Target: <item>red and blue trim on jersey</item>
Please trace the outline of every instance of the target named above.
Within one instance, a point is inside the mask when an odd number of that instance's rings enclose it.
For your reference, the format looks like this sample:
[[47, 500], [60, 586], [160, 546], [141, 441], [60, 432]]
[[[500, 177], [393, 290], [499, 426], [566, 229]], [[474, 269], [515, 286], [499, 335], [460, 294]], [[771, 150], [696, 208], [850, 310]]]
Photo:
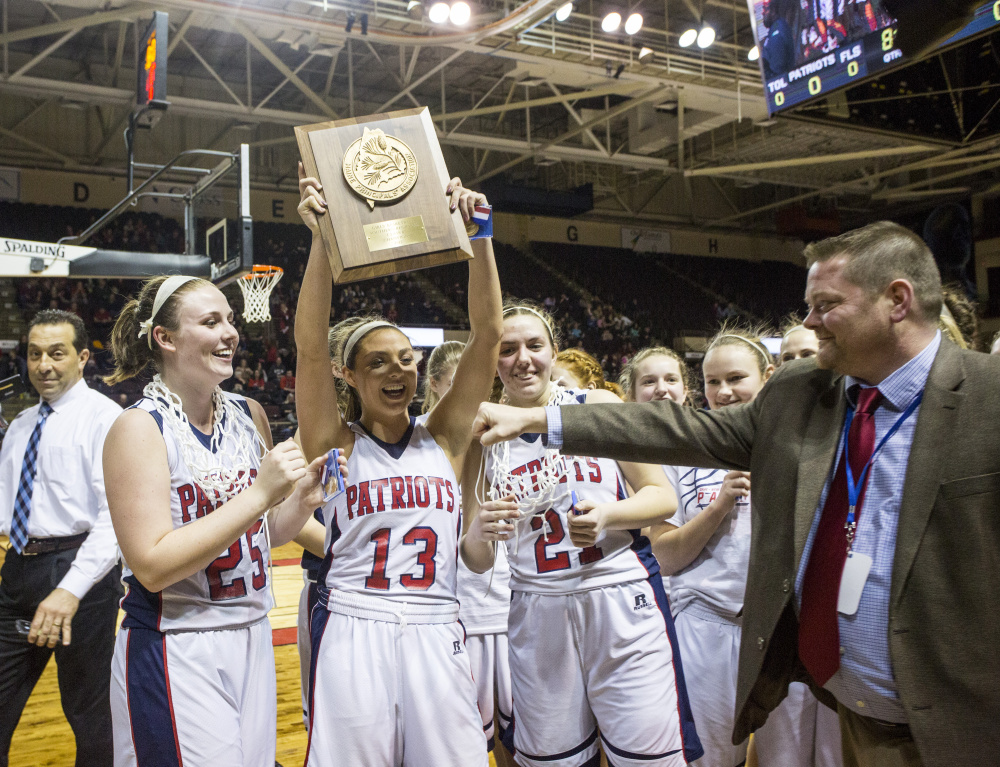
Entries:
[[131, 733], [137, 767], [183, 767], [183, 763], [171, 697], [166, 648], [166, 635], [146, 628], [131, 628], [126, 641], [126, 695]]
[[373, 434], [359, 421], [355, 422], [370, 439], [390, 456], [395, 459], [401, 458], [407, 447], [412, 436], [416, 422], [416, 418], [410, 415], [410, 422], [408, 428], [400, 439], [394, 443], [389, 443], [380, 439]]

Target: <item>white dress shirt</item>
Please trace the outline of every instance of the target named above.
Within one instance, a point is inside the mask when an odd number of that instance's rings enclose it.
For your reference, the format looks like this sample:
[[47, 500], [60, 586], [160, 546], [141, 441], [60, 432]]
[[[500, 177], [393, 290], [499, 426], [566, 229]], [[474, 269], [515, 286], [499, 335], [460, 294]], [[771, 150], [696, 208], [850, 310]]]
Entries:
[[[110, 517], [103, 474], [103, 448], [107, 433], [122, 409], [107, 397], [93, 390], [82, 379], [50, 405], [54, 409], [45, 422], [40, 440], [37, 472], [34, 483], [28, 529], [30, 538], [66, 537], [88, 532], [89, 536], [80, 548], [70, 569], [58, 585], [82, 599], [93, 585], [101, 579], [117, 561], [117, 544]], [[38, 417], [39, 405], [21, 412], [11, 423], [0, 450], [0, 532], [9, 536], [15, 498], [27, 444]]]

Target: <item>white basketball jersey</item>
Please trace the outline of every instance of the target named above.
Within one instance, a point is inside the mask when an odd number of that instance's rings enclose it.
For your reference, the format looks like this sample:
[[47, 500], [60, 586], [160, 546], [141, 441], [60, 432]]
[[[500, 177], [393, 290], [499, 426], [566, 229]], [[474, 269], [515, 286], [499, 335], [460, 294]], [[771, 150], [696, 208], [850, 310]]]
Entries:
[[347, 491], [338, 495], [323, 508], [327, 528], [326, 555], [320, 578], [331, 590], [427, 604], [443, 604], [456, 602], [456, 563], [461, 514], [457, 481], [450, 461], [424, 425], [411, 418], [410, 427], [398, 443], [388, 444], [372, 436], [358, 423], [350, 424], [356, 440], [348, 462]]
[[[492, 569], [480, 574], [469, 570], [462, 559], [460, 552], [457, 560], [456, 593], [460, 603], [460, 619], [468, 635], [503, 633], [507, 631], [507, 621], [511, 596], [510, 585], [510, 570], [504, 546], [498, 546], [496, 550], [496, 558]], [[416, 418], [416, 423], [425, 424], [429, 414], [425, 413]], [[456, 488], [461, 505], [461, 486]]]
[[469, 570], [459, 555], [457, 581], [457, 593], [460, 604], [460, 619], [469, 635], [502, 633], [507, 631], [509, 609], [511, 596], [510, 581], [510, 567], [507, 560], [505, 547], [501, 545], [496, 548], [496, 557], [493, 568], [481, 574]]
[[[567, 488], [559, 493], [553, 507], [518, 521], [516, 537], [506, 542], [511, 571], [511, 588], [516, 591], [549, 594], [570, 593], [646, 579], [660, 571], [649, 542], [640, 530], [604, 530], [594, 545], [583, 549], [573, 546], [569, 535], [568, 516], [571, 512], [571, 491], [575, 491], [578, 499], [606, 503], [627, 498], [625, 479], [617, 463], [611, 459], [565, 456]], [[534, 475], [546, 450], [539, 434], [527, 434], [510, 441], [510, 474]], [[585, 403], [586, 392], [569, 390], [573, 404]], [[492, 456], [487, 450], [486, 477], [493, 482]]]
[[[715, 612], [731, 618], [737, 616], [743, 606], [748, 569], [751, 532], [751, 498], [738, 498], [733, 509], [719, 524], [704, 547], [689, 565], [671, 576], [670, 587], [671, 610], [675, 616], [692, 601], [697, 601]], [[699, 514], [718, 498], [727, 470], [683, 467], [675, 467], [675, 488], [679, 505], [676, 513], [668, 522], [678, 527], [684, 525]]]
[[[265, 617], [273, 605], [268, 582], [269, 549], [261, 518], [206, 568], [156, 593], [146, 590], [124, 561], [122, 580], [128, 590], [120, 605], [126, 614], [123, 624], [126, 628], [144, 627], [164, 632], [239, 628], [253, 624]], [[164, 422], [151, 400], [145, 397], [132, 406], [150, 412], [160, 428], [166, 447], [171, 480], [171, 518], [175, 529], [211, 513], [225, 501], [213, 494], [211, 498], [195, 483], [193, 475], [183, 460], [180, 447], [170, 427], [164, 428]], [[219, 453], [227, 457], [236, 454], [236, 440], [229, 434], [219, 447]], [[249, 416], [250, 412], [244, 398], [226, 393], [226, 397]], [[260, 465], [260, 456], [252, 454], [247, 469], [254, 478]], [[197, 437], [208, 448], [211, 438], [191, 427]], [[238, 422], [234, 428], [252, 429], [252, 423]]]

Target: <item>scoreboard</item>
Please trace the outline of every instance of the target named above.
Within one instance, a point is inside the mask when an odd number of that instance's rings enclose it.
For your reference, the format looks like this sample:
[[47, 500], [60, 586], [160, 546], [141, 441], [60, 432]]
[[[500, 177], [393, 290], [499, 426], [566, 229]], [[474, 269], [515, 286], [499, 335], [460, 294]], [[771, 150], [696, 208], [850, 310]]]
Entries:
[[[794, 0], [794, 12], [782, 19], [772, 8], [780, 8], [781, 0], [748, 0], [751, 16], [755, 21], [764, 87], [769, 113], [773, 114], [829, 93], [912, 61], [896, 46], [897, 26], [894, 19], [881, 17], [869, 8], [875, 3], [851, 3], [850, 8], [861, 6], [853, 18], [838, 19], [833, 17], [833, 3], [814, 2]], [[972, 22], [939, 46], [944, 48], [1000, 25], [1000, 0], [978, 7]], [[816, 10], [813, 15], [803, 17], [803, 8], [807, 5]], [[831, 19], [822, 17], [822, 8], [828, 8]]]
[[168, 14], [157, 10], [140, 40], [138, 47], [137, 76], [137, 106], [153, 105], [155, 107], [166, 103], [167, 91]]

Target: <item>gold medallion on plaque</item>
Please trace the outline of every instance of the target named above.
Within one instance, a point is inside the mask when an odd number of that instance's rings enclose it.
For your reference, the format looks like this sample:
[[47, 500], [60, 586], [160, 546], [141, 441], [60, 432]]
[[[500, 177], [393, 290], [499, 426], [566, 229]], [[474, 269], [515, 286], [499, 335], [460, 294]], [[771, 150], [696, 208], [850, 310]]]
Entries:
[[400, 139], [387, 135], [380, 129], [372, 130], [366, 127], [363, 136], [349, 146], [343, 159], [343, 174], [350, 187], [374, 208], [376, 202], [391, 203], [405, 196], [415, 186], [418, 171], [417, 162], [411, 149]]

